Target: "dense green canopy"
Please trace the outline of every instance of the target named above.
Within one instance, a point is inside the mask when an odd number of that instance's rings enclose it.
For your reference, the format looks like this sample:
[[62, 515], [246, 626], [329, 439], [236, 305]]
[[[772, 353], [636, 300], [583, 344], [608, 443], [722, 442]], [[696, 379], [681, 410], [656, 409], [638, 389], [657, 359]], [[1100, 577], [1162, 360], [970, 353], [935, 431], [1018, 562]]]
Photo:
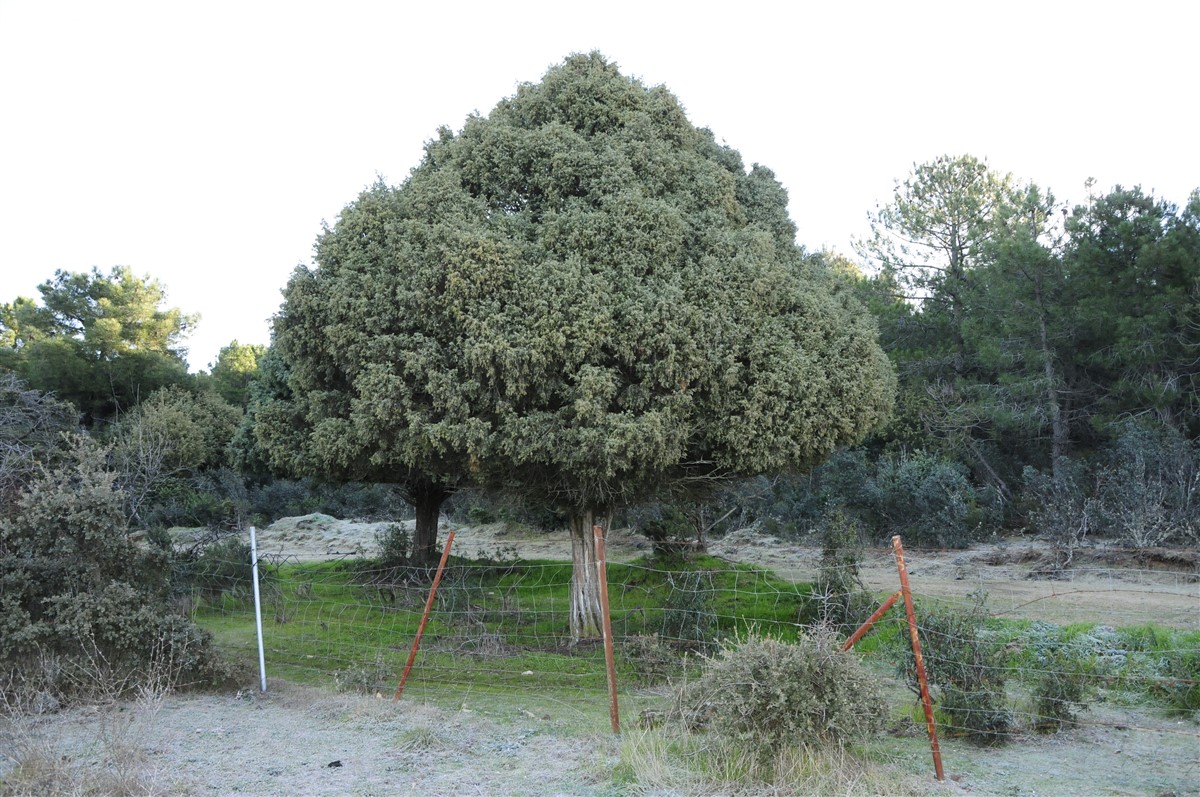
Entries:
[[316, 243], [317, 269], [297, 268], [275, 323], [275, 344], [287, 365], [291, 399], [259, 411], [260, 436], [281, 460], [348, 478], [407, 478], [419, 472], [450, 481], [468, 473], [578, 513], [627, 504], [677, 481], [813, 465], [840, 445], [856, 441], [889, 414], [894, 380], [870, 319], [819, 262], [797, 249], [782, 187], [765, 167], [744, 168], [740, 156], [688, 122], [677, 100], [662, 87], [647, 88], [593, 53], [571, 57], [483, 117], [471, 117], [457, 136], [443, 128], [407, 181], [396, 189], [377, 182], [352, 203]]
[[259, 361], [266, 353], [266, 346], [259, 344], [242, 344], [234, 339], [231, 343], [221, 349], [215, 362], [210, 364], [208, 377], [205, 381], [226, 401], [235, 406], [244, 408], [249, 400], [250, 385], [259, 376]]
[[[995, 172], [970, 155], [919, 164], [897, 188], [893, 201], [870, 216], [874, 235], [859, 249], [880, 271], [858, 287], [879, 317], [883, 343], [901, 375], [898, 420], [869, 443], [878, 474], [895, 458], [934, 456], [947, 468], [965, 467], [978, 491], [959, 505], [990, 506], [987, 522], [968, 522], [964, 511], [952, 539], [963, 545], [990, 524], [1038, 530], [1062, 545], [1075, 546], [1090, 534], [1106, 534], [1138, 547], [1154, 541], [1195, 539], [1195, 475], [1200, 467], [1200, 323], [1200, 192], [1193, 192], [1183, 209], [1134, 187], [1097, 194], [1089, 184], [1087, 202], [1071, 208], [1037, 185]], [[842, 499], [861, 507], [865, 502], [857, 489]]]
[[0, 365], [18, 372], [32, 388], [51, 393], [78, 406], [89, 423], [105, 420], [130, 408], [160, 387], [187, 382], [184, 340], [198, 318], [164, 306], [167, 294], [162, 284], [148, 276], [136, 276], [128, 266], [116, 266], [106, 276], [97, 269], [82, 274], [58, 270], [53, 278], [38, 286], [42, 304], [24, 297], [0, 306]]

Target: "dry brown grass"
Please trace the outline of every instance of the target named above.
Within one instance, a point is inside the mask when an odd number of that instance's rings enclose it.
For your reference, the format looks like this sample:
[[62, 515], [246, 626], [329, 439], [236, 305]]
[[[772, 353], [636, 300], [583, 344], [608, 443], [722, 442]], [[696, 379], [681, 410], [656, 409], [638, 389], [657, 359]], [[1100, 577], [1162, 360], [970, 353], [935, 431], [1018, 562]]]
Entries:
[[838, 745], [814, 747], [798, 746], [781, 749], [775, 755], [763, 757], [762, 752], [743, 743], [711, 735], [664, 728], [626, 732], [620, 750], [620, 777], [630, 795], [772, 795], [776, 797], [845, 797], [849, 795], [928, 795], [942, 788], [930, 781], [863, 758]]
[[[0, 797], [162, 797], [180, 793], [177, 785], [155, 766], [147, 752], [147, 742], [165, 699], [176, 690], [180, 672], [173, 662], [160, 656], [151, 657], [151, 663], [141, 670], [113, 667], [96, 645], [84, 645], [80, 657], [68, 660], [45, 656], [23, 672], [9, 672], [0, 688], [4, 698], [0, 710], [0, 749], [6, 750], [0, 783]], [[88, 724], [93, 730], [94, 746], [87, 756], [72, 753], [62, 744], [61, 727], [55, 716], [69, 693], [71, 702], [86, 712]]]

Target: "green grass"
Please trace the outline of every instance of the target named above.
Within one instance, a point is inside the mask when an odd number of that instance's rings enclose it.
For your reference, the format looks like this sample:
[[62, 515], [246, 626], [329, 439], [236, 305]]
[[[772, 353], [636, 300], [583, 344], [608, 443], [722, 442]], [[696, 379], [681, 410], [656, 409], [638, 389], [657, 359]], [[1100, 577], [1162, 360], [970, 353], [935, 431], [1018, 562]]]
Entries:
[[[922, 711], [904, 683], [903, 668], [909, 637], [902, 604], [893, 609], [854, 649], [882, 683], [891, 711], [889, 725], [898, 732], [866, 739], [851, 752], [807, 749], [767, 762], [734, 741], [692, 731], [670, 718], [673, 689], [659, 680], [643, 679], [633, 635], [650, 639], [681, 617], [701, 617], [696, 627], [713, 643], [704, 648], [684, 635], [674, 640], [673, 651], [710, 652], [715, 644], [752, 633], [794, 640], [811, 586], [784, 581], [770, 571], [699, 556], [687, 562], [647, 560], [609, 566], [610, 601], [617, 648], [619, 702], [623, 733], [617, 760], [603, 763], [617, 793], [654, 790], [731, 792], [757, 782], [775, 794], [926, 793], [930, 766]], [[567, 625], [571, 563], [557, 561], [473, 562], [456, 559], [441, 588], [403, 698], [511, 723], [535, 716], [556, 734], [609, 735], [603, 647], [593, 642], [570, 646]], [[287, 565], [273, 571], [263, 596], [268, 676], [391, 696], [408, 655], [428, 593], [428, 582], [384, 588], [369, 585], [361, 562]], [[1200, 714], [1200, 655], [1200, 634], [1150, 625], [1112, 630], [1092, 624], [1055, 625], [1020, 619], [984, 618], [985, 638], [1002, 645], [1009, 675], [1002, 705], [1013, 713], [1018, 734], [1037, 727], [1038, 645], [1059, 644], [1102, 657], [1086, 699], [1197, 718]], [[195, 616], [233, 659], [252, 664], [256, 656], [252, 603], [238, 592], [199, 605]], [[957, 772], [974, 771], [985, 752], [961, 746], [949, 715], [937, 708], [944, 748]], [[920, 600], [916, 615], [965, 608], [960, 601]], [[667, 667], [675, 680], [699, 671], [701, 660], [693, 657]], [[644, 710], [667, 723], [646, 731], [638, 719]], [[428, 740], [417, 731], [397, 742], [417, 749]]]
[[[558, 561], [477, 562], [455, 558], [440, 588], [407, 689], [527, 693], [531, 688], [550, 694], [604, 693], [606, 680], [602, 646], [590, 641], [571, 646], [567, 626], [571, 563]], [[389, 585], [371, 584], [370, 563], [344, 561], [286, 565], [271, 570], [264, 591], [264, 630], [269, 675], [368, 691], [393, 689], [409, 653], [428, 593], [428, 581]], [[793, 641], [801, 629], [798, 620], [811, 586], [789, 582], [766, 570], [701, 555], [686, 561], [645, 560], [609, 566], [610, 602], [615, 639], [655, 635], [674, 628], [677, 651], [710, 652], [718, 642], [751, 633]], [[1050, 639], [1099, 658], [1098, 681], [1105, 689], [1141, 694], [1172, 710], [1193, 714], [1200, 700], [1200, 631], [1179, 631], [1151, 625], [1111, 630], [1088, 623], [1057, 627], [1025, 620], [986, 619], [986, 634], [1005, 645], [1014, 683], [1025, 684], [1037, 669], [1036, 651]], [[200, 603], [194, 615], [213, 634], [219, 649], [235, 660], [252, 663], [257, 655], [252, 605], [242, 589]], [[896, 608], [856, 645], [856, 651], [884, 677], [893, 676], [909, 642], [902, 609]], [[634, 665], [617, 651], [622, 683], [631, 683]], [[923, 611], [941, 603], [918, 604], [918, 619]]]
[[[606, 681], [602, 647], [592, 642], [571, 646], [567, 627], [571, 563], [555, 561], [477, 562], [456, 559], [439, 588], [410, 683], [425, 681], [464, 688], [527, 688], [534, 672], [538, 689], [604, 690]], [[374, 584], [369, 563], [341, 562], [285, 565], [272, 570], [263, 591], [265, 653], [270, 674], [310, 682], [354, 675], [366, 690], [372, 677], [400, 673], [417, 630], [429, 587], [427, 582]], [[799, 610], [808, 593], [808, 586], [793, 584], [763, 570], [699, 556], [686, 562], [641, 562], [609, 565], [610, 605], [615, 638], [660, 633], [673, 613], [703, 612], [711, 621], [710, 642], [751, 630], [786, 639], [795, 639]], [[256, 645], [252, 605], [243, 589], [200, 602], [195, 619], [213, 634], [218, 648], [237, 660], [253, 660]]]

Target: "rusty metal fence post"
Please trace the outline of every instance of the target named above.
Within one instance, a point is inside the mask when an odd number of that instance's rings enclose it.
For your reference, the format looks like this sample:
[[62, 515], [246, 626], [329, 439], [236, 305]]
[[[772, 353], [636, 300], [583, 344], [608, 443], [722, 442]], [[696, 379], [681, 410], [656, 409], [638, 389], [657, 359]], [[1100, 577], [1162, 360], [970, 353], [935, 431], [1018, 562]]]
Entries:
[[393, 698], [394, 703], [400, 699], [407, 679], [411, 671], [432, 606], [441, 579], [445, 568], [454, 538], [454, 530], [449, 530], [445, 547], [435, 575], [419, 626], [414, 640], [412, 648]]
[[874, 624], [890, 610], [902, 596], [904, 600], [912, 648], [935, 769], [936, 779], [940, 781], [945, 780], [935, 722], [913, 604], [900, 535], [895, 535], [892, 540], [901, 586], [901, 590], [890, 596], [847, 640], [841, 648], [843, 652], [848, 651], [872, 628]]
[[596, 563], [600, 592], [600, 599], [603, 618], [603, 631], [607, 677], [610, 700], [610, 716], [613, 733], [620, 734], [620, 727], [612, 628], [607, 581], [604, 533], [601, 526], [595, 524], [593, 528], [596, 552]]
[[937, 780], [944, 781], [944, 774], [933, 711], [926, 675], [907, 571], [904, 562], [904, 555], [900, 535], [895, 535], [892, 539], [893, 549], [895, 554], [910, 634], [912, 648], [924, 711]]

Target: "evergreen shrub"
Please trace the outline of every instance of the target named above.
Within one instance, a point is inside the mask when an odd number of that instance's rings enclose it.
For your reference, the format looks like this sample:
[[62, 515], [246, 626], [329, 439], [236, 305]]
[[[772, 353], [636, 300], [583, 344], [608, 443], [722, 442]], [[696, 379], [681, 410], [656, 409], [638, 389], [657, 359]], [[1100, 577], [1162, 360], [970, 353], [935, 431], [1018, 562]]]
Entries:
[[[937, 695], [938, 707], [946, 716], [948, 731], [980, 743], [994, 743], [1004, 741], [1012, 726], [1012, 714], [1007, 707], [1005, 686], [1009, 672], [1002, 643], [987, 632], [983, 624], [982, 597], [973, 608], [924, 611], [918, 613], [918, 627], [927, 678], [931, 688]], [[905, 661], [904, 670], [911, 689], [919, 693], [915, 663], [910, 650]]]
[[704, 727], [724, 737], [746, 743], [772, 755], [789, 745], [840, 745], [882, 730], [888, 710], [877, 682], [852, 653], [841, 653], [831, 637], [802, 634], [794, 645], [767, 638], [748, 638], [727, 646], [707, 661], [701, 675], [680, 691], [678, 709], [682, 719], [694, 727]]
[[172, 670], [172, 680], [178, 683], [209, 682], [225, 678], [225, 672], [214, 657], [207, 633], [173, 611], [170, 604], [170, 571], [167, 553], [157, 547], [143, 548], [132, 541], [127, 532], [125, 495], [114, 487], [115, 474], [107, 468], [104, 451], [84, 436], [65, 441], [60, 463], [34, 480], [0, 516], [0, 667], [4, 683], [22, 683], [47, 660], [55, 660], [63, 680], [46, 688], [66, 693], [97, 679], [137, 688], [137, 674], [160, 670], [165, 662]]

